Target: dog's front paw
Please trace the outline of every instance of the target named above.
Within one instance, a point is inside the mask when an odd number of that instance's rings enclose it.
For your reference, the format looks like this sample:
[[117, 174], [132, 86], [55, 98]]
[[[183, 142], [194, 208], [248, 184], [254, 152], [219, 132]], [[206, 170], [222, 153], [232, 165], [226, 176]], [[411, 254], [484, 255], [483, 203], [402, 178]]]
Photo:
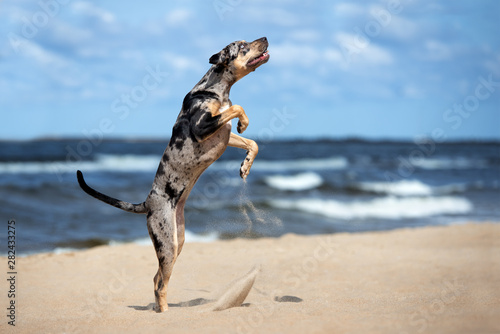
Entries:
[[245, 159], [241, 165], [240, 172], [240, 174], [241, 178], [245, 180], [248, 175], [249, 175], [250, 171], [250, 170], [257, 155], [259, 150], [258, 146], [254, 141], [250, 141], [249, 151], [248, 149], [247, 154], [247, 155]]
[[247, 156], [246, 158], [241, 165], [240, 172], [240, 177], [245, 180], [249, 174], [253, 163], [253, 159], [249, 159], [251, 158]]
[[247, 128], [249, 124], [249, 120], [245, 113], [239, 116], [239, 121], [237, 126], [237, 130], [240, 134], [244, 132]]

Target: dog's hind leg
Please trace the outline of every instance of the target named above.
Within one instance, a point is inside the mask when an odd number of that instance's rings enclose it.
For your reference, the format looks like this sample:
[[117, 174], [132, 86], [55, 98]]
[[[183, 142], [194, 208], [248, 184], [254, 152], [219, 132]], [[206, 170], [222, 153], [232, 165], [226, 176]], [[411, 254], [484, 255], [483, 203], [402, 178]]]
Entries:
[[175, 210], [171, 208], [148, 214], [148, 230], [156, 252], [158, 260], [159, 268], [154, 278], [154, 291], [156, 304], [155, 308], [157, 312], [163, 312], [168, 309], [167, 296], [167, 289], [169, 281], [178, 253], [178, 241], [176, 221]]

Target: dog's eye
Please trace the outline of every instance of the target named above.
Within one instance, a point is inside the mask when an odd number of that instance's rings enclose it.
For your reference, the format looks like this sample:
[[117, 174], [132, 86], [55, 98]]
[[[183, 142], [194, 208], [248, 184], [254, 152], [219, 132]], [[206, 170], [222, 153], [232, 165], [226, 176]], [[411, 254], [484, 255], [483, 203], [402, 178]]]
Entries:
[[239, 46], [240, 50], [245, 49], [245, 45], [244, 44], [240, 44], [240, 48]]

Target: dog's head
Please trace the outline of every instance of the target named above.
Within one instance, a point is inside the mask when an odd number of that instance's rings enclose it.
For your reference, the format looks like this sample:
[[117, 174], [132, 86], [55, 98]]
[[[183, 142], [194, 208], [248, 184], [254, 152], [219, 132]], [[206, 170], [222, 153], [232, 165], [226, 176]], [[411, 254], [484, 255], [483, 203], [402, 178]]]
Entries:
[[235, 77], [236, 81], [240, 79], [260, 66], [269, 60], [269, 55], [267, 51], [268, 43], [267, 38], [264, 37], [249, 43], [243, 40], [234, 42], [225, 47], [224, 49], [210, 58], [209, 63], [216, 65], [217, 71], [229, 70]]

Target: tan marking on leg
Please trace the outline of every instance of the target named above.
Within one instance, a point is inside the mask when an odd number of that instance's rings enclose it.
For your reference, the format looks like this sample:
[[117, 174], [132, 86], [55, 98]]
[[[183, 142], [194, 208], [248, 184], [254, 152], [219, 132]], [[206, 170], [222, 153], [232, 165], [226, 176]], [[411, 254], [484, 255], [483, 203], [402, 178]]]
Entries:
[[220, 123], [224, 124], [231, 120], [235, 118], [239, 118], [238, 128], [238, 132], [241, 133], [245, 131], [249, 124], [249, 120], [244, 110], [241, 106], [237, 105], [233, 105], [220, 114], [221, 116]]
[[221, 113], [220, 112], [219, 110], [221, 106], [221, 104], [218, 100], [214, 100], [214, 101], [207, 102], [207, 105], [212, 115], [212, 116], [216, 116]]
[[244, 138], [233, 133], [232, 132], [228, 144], [229, 146], [247, 150], [247, 155], [244, 161], [240, 170], [240, 175], [244, 180], [248, 176], [254, 160], [258, 153], [258, 146], [255, 141], [248, 139]]

